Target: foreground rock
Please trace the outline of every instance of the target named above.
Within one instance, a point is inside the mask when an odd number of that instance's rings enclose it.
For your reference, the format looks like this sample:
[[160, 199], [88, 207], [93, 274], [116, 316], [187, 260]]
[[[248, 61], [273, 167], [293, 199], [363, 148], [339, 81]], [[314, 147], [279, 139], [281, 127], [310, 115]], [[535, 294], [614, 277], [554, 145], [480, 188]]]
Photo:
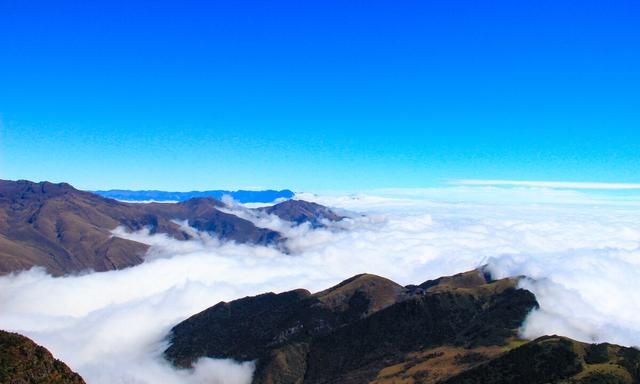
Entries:
[[49, 351], [23, 336], [17, 334], [0, 331], [0, 383], [23, 384], [84, 384], [83, 379], [62, 362], [54, 358]]

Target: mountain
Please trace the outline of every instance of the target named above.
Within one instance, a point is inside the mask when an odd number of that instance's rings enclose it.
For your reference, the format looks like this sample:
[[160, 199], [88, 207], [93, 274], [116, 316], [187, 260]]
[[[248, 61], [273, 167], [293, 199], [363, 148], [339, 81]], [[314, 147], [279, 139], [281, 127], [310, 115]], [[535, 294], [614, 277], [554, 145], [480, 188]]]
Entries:
[[280, 199], [291, 199], [295, 194], [289, 190], [268, 190], [258, 191], [240, 190], [236, 191], [216, 190], [201, 191], [181, 192], [172, 192], [153, 190], [113, 190], [93, 191], [93, 193], [108, 198], [127, 201], [171, 201], [176, 202], [185, 201], [194, 198], [210, 197], [219, 200], [225, 195], [229, 195], [235, 200], [242, 203], [270, 203]]
[[527, 384], [550, 383], [590, 384], [635, 384], [640, 383], [640, 353], [637, 349], [623, 347], [606, 343], [598, 344], [588, 344], [557, 336], [545, 336], [511, 350], [486, 364], [479, 365], [444, 382], [448, 384], [495, 384], [518, 383]]
[[298, 224], [305, 222], [309, 222], [314, 227], [319, 227], [323, 226], [323, 221], [338, 221], [343, 219], [344, 217], [340, 216], [328, 208], [315, 203], [299, 200], [290, 200], [268, 207], [258, 208], [260, 210], [269, 214], [273, 214], [285, 220]]
[[18, 334], [0, 331], [0, 383], [23, 384], [84, 384], [83, 379], [62, 362], [54, 358], [48, 350], [25, 337]]
[[[476, 357], [456, 368], [460, 370], [497, 356], [517, 342], [517, 330], [530, 310], [538, 306], [531, 292], [517, 288], [515, 279], [491, 281], [486, 274], [476, 270], [437, 281], [429, 281], [417, 286], [403, 287], [389, 280], [373, 275], [358, 275], [327, 290], [314, 294], [302, 289], [278, 294], [271, 293], [218, 304], [184, 321], [173, 328], [170, 334], [170, 345], [164, 355], [177, 366], [188, 367], [200, 357], [231, 358], [242, 361], [258, 360], [253, 383], [344, 383], [393, 382], [400, 379], [406, 365], [419, 366], [433, 356], [449, 364], [458, 355]], [[445, 378], [456, 371], [439, 364], [431, 378]], [[423, 369], [415, 374], [416, 381], [423, 373]]]
[[[194, 198], [178, 203], [126, 203], [78, 190], [65, 183], [55, 184], [47, 182], [13, 181], [0, 180], [0, 274], [28, 269], [34, 266], [44, 266], [52, 275], [62, 275], [90, 269], [97, 271], [120, 269], [141, 263], [148, 246], [138, 242], [113, 236], [112, 230], [120, 226], [132, 231], [148, 228], [151, 233], [165, 233], [179, 240], [187, 240], [191, 237], [175, 221], [185, 221], [190, 226], [222, 239], [245, 243], [283, 247], [284, 237], [276, 231], [257, 227], [251, 222], [221, 210], [225, 205], [220, 201], [210, 198]], [[321, 210], [323, 216], [334, 217], [329, 209]], [[304, 220], [319, 222], [319, 218], [310, 216]], [[308, 204], [297, 200], [292, 206]], [[282, 211], [276, 206], [273, 213], [277, 215]]]
[[381, 277], [367, 274], [355, 276], [327, 290], [313, 294], [302, 289], [277, 294], [269, 293], [218, 304], [176, 325], [169, 334], [170, 347], [165, 351], [165, 357], [178, 367], [188, 367], [200, 357], [231, 358], [240, 361], [257, 361], [253, 383], [269, 384], [346, 383], [404, 384], [425, 383], [467, 384], [622, 383], [640, 383], [640, 352], [635, 349], [606, 344], [588, 344], [556, 336], [549, 336], [528, 342], [518, 338], [518, 330], [528, 313], [538, 305], [530, 291], [517, 288], [518, 279], [493, 280], [483, 269], [468, 272], [404, 287]]
[[[0, 272], [5, 273], [29, 268], [36, 265], [45, 267], [52, 274], [59, 275], [91, 268], [99, 271], [104, 270], [121, 268], [142, 262], [142, 256], [147, 249], [146, 245], [112, 236], [110, 231], [126, 221], [130, 227], [142, 227], [144, 215], [138, 215], [138, 222], [132, 214], [128, 214], [128, 207], [113, 200], [107, 200], [93, 194], [76, 190], [68, 184], [36, 183], [25, 181], [0, 181]], [[160, 223], [175, 235], [179, 237], [178, 227], [170, 223]]]

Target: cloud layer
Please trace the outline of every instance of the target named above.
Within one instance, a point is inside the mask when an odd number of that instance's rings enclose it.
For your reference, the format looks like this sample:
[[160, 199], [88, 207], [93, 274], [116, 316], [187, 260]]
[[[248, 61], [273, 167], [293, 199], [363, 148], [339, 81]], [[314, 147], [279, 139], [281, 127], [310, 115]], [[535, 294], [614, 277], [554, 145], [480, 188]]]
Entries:
[[115, 232], [117, 236], [133, 238], [153, 245], [144, 264], [126, 270], [53, 278], [38, 269], [0, 278], [0, 329], [16, 330], [38, 341], [86, 378], [89, 383], [250, 383], [252, 365], [203, 358], [192, 371], [174, 370], [160, 358], [166, 344], [164, 337], [173, 324], [218, 302], [269, 291], [277, 292], [302, 287], [318, 291], [358, 273], [368, 272], [386, 276], [402, 284], [419, 283], [431, 278], [463, 271], [488, 263], [496, 276], [528, 275], [522, 284], [535, 293], [542, 307], [530, 315], [522, 331], [527, 338], [554, 332], [583, 340], [609, 341], [627, 345], [640, 345], [640, 301], [635, 293], [640, 291], [640, 210], [636, 205], [577, 192], [520, 188], [493, 194], [490, 187], [454, 187], [437, 190], [398, 190], [346, 196], [318, 196], [307, 194], [300, 197], [353, 212], [366, 213], [322, 229], [295, 227], [272, 216], [255, 214], [236, 204], [228, 209], [262, 226], [282, 231], [288, 238], [289, 255], [270, 248], [219, 242], [202, 233], [190, 242], [180, 242], [159, 234]]

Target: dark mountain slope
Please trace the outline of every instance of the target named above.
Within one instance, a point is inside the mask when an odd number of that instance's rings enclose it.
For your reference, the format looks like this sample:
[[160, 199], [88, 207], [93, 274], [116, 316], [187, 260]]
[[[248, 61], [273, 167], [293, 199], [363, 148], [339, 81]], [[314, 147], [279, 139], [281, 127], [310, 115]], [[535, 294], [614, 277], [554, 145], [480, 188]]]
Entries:
[[325, 291], [312, 295], [302, 289], [277, 295], [272, 293], [217, 305], [180, 323], [171, 331], [171, 346], [164, 354], [179, 366], [188, 366], [201, 356], [232, 358], [239, 360], [258, 360], [254, 383], [365, 383], [375, 380], [385, 368], [415, 360], [415, 354], [446, 346], [462, 351], [489, 350], [495, 355], [508, 346], [528, 312], [537, 305], [531, 292], [515, 288], [515, 280], [488, 281], [480, 271], [473, 271], [450, 278], [446, 287], [435, 283], [426, 288], [416, 286], [402, 287], [386, 279], [372, 275], [359, 275]]
[[188, 366], [197, 358], [203, 356], [220, 356], [251, 360], [261, 357], [275, 345], [295, 340], [304, 340], [361, 318], [395, 301], [402, 292], [402, 287], [388, 280], [372, 275], [359, 275], [331, 289], [313, 295], [302, 289], [278, 294], [270, 293], [238, 300], [228, 303], [222, 302], [194, 316], [173, 328], [174, 342], [167, 352], [168, 356], [180, 366]]
[[478, 366], [446, 381], [447, 384], [508, 384], [512, 383], [533, 384], [544, 383], [599, 384], [625, 384], [640, 383], [640, 351], [632, 348], [628, 348], [607, 344], [587, 344], [556, 336], [545, 336], [510, 351], [488, 363]]
[[386, 279], [372, 275], [358, 275], [322, 292], [311, 294], [303, 289], [278, 294], [270, 293], [216, 305], [175, 326], [170, 335], [171, 344], [164, 355], [177, 366], [188, 367], [201, 356], [257, 361], [253, 383], [286, 384], [327, 383], [424, 384], [540, 384], [553, 383], [576, 384], [640, 384], [640, 350], [608, 344], [587, 344], [556, 336], [548, 336], [529, 342], [517, 338], [517, 331], [526, 316], [537, 304], [532, 293], [517, 288], [517, 279], [492, 280], [482, 269], [402, 287]]
[[62, 362], [54, 358], [49, 351], [23, 336], [17, 334], [0, 331], [0, 383], [23, 384], [84, 384], [83, 379], [76, 373], [72, 371]]

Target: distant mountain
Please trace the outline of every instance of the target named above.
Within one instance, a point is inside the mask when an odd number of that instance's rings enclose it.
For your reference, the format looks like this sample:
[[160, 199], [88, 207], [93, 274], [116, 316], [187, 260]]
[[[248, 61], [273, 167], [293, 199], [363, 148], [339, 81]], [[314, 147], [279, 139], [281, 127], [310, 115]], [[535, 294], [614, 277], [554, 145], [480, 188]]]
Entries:
[[[143, 262], [142, 257], [148, 248], [145, 244], [113, 236], [111, 231], [120, 225], [132, 231], [148, 228], [151, 233], [165, 233], [179, 240], [186, 240], [191, 237], [173, 220], [187, 221], [190, 226], [225, 240], [254, 244], [282, 246], [283, 236], [276, 231], [257, 227], [251, 222], [220, 210], [225, 204], [212, 198], [195, 198], [175, 204], [157, 203], [126, 203], [78, 190], [66, 183], [56, 184], [46, 182], [14, 181], [0, 180], [0, 274], [27, 269], [33, 266], [44, 266], [51, 274], [60, 275], [90, 269], [101, 271], [125, 268]], [[287, 205], [293, 207], [309, 203], [297, 201]], [[327, 209], [322, 211], [323, 217], [334, 218]], [[314, 222], [320, 219], [310, 215], [307, 220]], [[276, 208], [273, 214], [278, 215], [281, 210]]]
[[323, 220], [334, 221], [338, 221], [343, 219], [344, 217], [340, 216], [328, 208], [315, 203], [299, 200], [290, 200], [269, 207], [257, 208], [269, 214], [273, 214], [285, 220], [298, 224], [305, 222], [309, 222], [314, 227], [318, 227], [323, 226]]
[[210, 197], [219, 200], [225, 195], [229, 195], [235, 200], [242, 203], [270, 203], [280, 199], [290, 199], [294, 196], [294, 192], [287, 190], [270, 190], [256, 191], [242, 190], [234, 191], [216, 190], [202, 191], [180, 192], [172, 192], [153, 190], [107, 190], [103, 191], [93, 191], [93, 193], [109, 198], [126, 201], [185, 201], [194, 198]]
[[301, 289], [278, 294], [271, 293], [218, 304], [178, 324], [170, 333], [170, 345], [164, 355], [178, 367], [188, 367], [200, 357], [231, 358], [241, 361], [257, 360], [253, 384], [372, 383], [381, 384], [404, 383], [490, 384], [599, 383], [640, 383], [640, 352], [635, 349], [606, 344], [587, 344], [556, 336], [545, 337], [529, 342], [518, 338], [518, 330], [527, 314], [538, 305], [533, 294], [517, 287], [517, 279], [492, 280], [482, 269], [426, 282], [420, 285], [403, 287], [389, 280], [373, 275], [358, 275], [316, 295]]
[[0, 383], [23, 384], [84, 384], [83, 379], [62, 362], [54, 358], [48, 350], [25, 337], [15, 333], [0, 331]]

